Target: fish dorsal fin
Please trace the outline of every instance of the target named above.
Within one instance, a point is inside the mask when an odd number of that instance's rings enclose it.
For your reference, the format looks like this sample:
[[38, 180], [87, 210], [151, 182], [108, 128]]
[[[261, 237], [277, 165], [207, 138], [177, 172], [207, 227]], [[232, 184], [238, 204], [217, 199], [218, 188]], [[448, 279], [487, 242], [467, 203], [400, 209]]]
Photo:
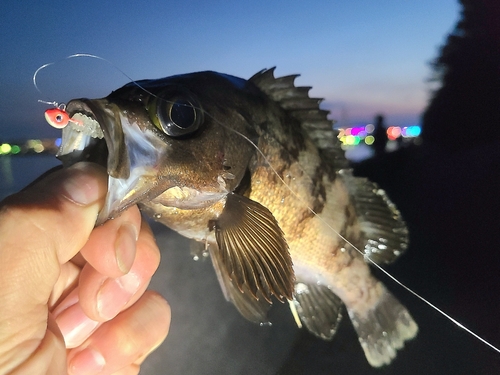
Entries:
[[295, 278], [291, 258], [284, 235], [276, 220], [270, 211], [259, 203], [240, 195], [230, 193], [227, 197], [224, 209], [218, 219], [213, 224], [221, 262], [231, 280], [239, 289], [243, 293], [250, 293], [251, 297], [258, 299], [263, 298], [270, 303], [272, 294], [281, 301], [285, 299], [292, 299]]
[[319, 104], [324, 100], [320, 98], [310, 98], [308, 93], [311, 87], [295, 87], [294, 82], [299, 75], [291, 75], [275, 78], [274, 73], [275, 68], [260, 71], [248, 80], [254, 84], [270, 98], [276, 102], [292, 116], [299, 121], [301, 126], [309, 136], [323, 155], [323, 159], [330, 163], [337, 171], [350, 166], [341, 147], [341, 144], [337, 136], [337, 131], [333, 129], [333, 121], [327, 118], [329, 111], [320, 109]]
[[298, 281], [295, 286], [295, 290], [293, 303], [300, 318], [310, 332], [323, 339], [328, 340], [334, 336], [340, 322], [342, 316], [341, 312], [343, 304], [340, 298], [330, 290], [327, 286], [316, 283], [307, 283]]
[[378, 264], [387, 264], [392, 262], [404, 252], [408, 245], [408, 231], [404, 221], [400, 213], [395, 206], [389, 199], [384, 190], [380, 189], [376, 184], [363, 177], [355, 177], [350, 170], [342, 170], [340, 175], [348, 189], [360, 226], [365, 242], [364, 252], [366, 257]]

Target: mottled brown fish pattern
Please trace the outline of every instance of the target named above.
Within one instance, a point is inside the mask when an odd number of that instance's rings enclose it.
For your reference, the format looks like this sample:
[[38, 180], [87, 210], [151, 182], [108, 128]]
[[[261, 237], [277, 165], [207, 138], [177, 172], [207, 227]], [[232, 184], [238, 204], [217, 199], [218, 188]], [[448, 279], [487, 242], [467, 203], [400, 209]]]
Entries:
[[66, 109], [73, 120], [63, 130], [63, 139], [58, 156], [66, 166], [85, 159], [105, 165], [109, 175], [108, 192], [105, 207], [98, 216], [98, 224], [116, 216], [130, 205], [139, 204], [145, 214], [201, 244], [203, 249], [209, 252], [225, 297], [250, 321], [267, 323], [267, 313], [274, 300], [287, 301], [297, 321], [315, 335], [330, 340], [335, 334], [345, 305], [369, 364], [376, 367], [390, 363], [404, 343], [416, 335], [418, 327], [409, 313], [370, 272], [367, 259], [380, 264], [393, 262], [407, 247], [407, 231], [400, 214], [382, 190], [366, 179], [353, 176], [326, 111], [319, 108], [321, 100], [308, 97], [309, 87], [295, 87], [296, 75], [274, 78], [274, 69], [262, 70], [248, 80], [208, 71], [130, 83], [101, 99], [78, 99], [68, 102]]

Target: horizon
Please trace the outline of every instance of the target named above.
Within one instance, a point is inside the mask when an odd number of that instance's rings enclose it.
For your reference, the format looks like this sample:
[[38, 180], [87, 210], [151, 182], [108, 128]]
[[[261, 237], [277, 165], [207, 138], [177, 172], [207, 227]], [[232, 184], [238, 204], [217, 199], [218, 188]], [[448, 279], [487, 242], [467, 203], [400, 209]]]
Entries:
[[[0, 68], [0, 136], [4, 139], [57, 137], [60, 132], [45, 124], [43, 113], [49, 106], [37, 100], [62, 103], [77, 97], [102, 97], [130, 81], [116, 67], [135, 80], [156, 78], [202, 70], [212, 70], [247, 78], [263, 68], [277, 67], [276, 76], [300, 74], [296, 81], [298, 86], [312, 86], [311, 97], [325, 98], [320, 107], [331, 111], [330, 118], [345, 126], [371, 122], [377, 114], [384, 113], [387, 125], [420, 125], [420, 117], [436, 84], [427, 81], [433, 75], [429, 63], [438, 56], [439, 49], [459, 18], [459, 5], [457, 1], [448, 0], [437, 3], [427, 0], [414, 4], [403, 4], [387, 0], [375, 4], [365, 0], [324, 4], [317, 1], [306, 4], [297, 1], [268, 3], [260, 1], [250, 4], [205, 3], [200, 1], [184, 2], [171, 7], [169, 2], [153, 2], [141, 5], [127, 0], [118, 8], [93, 0], [85, 3], [85, 12], [63, 11], [67, 3], [57, 0], [49, 7], [41, 3], [32, 4], [27, 12], [19, 2], [5, 1], [0, 6], [0, 39], [5, 51]], [[75, 53], [90, 53], [109, 60], [115, 67], [103, 61], [89, 58], [64, 59]], [[33, 75], [39, 67], [52, 62], [56, 63], [40, 71], [37, 77], [40, 94], [33, 85]]]

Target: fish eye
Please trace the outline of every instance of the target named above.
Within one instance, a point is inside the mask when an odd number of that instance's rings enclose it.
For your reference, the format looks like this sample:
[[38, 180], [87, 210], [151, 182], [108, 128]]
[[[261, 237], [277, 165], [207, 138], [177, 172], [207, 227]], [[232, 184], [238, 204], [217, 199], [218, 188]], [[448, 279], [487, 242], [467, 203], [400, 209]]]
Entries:
[[173, 123], [178, 127], [183, 129], [187, 129], [195, 123], [196, 118], [196, 114], [195, 110], [192, 105], [188, 101], [184, 100], [179, 100], [175, 102], [170, 106], [170, 111], [169, 116]]
[[198, 130], [202, 122], [202, 111], [193, 96], [187, 93], [183, 93], [178, 95], [172, 96], [160, 95], [155, 102], [155, 113], [152, 112], [150, 107], [150, 116], [157, 127], [171, 137], [179, 137], [191, 134]]

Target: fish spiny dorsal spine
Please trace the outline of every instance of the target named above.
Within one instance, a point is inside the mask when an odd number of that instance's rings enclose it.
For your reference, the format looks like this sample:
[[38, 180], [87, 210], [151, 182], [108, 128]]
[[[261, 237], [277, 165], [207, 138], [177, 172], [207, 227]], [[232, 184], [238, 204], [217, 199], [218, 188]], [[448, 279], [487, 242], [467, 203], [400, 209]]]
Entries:
[[275, 101], [292, 116], [300, 122], [301, 126], [309, 136], [320, 151], [324, 156], [324, 160], [328, 160], [336, 171], [349, 168], [349, 163], [345, 157], [340, 142], [337, 137], [337, 131], [333, 129], [334, 121], [328, 119], [329, 111], [320, 109], [319, 105], [324, 100], [320, 98], [310, 98], [308, 93], [311, 87], [299, 87], [295, 86], [294, 81], [300, 75], [291, 75], [275, 78], [274, 73], [275, 68], [260, 71], [248, 80], [254, 84], [270, 98]]

